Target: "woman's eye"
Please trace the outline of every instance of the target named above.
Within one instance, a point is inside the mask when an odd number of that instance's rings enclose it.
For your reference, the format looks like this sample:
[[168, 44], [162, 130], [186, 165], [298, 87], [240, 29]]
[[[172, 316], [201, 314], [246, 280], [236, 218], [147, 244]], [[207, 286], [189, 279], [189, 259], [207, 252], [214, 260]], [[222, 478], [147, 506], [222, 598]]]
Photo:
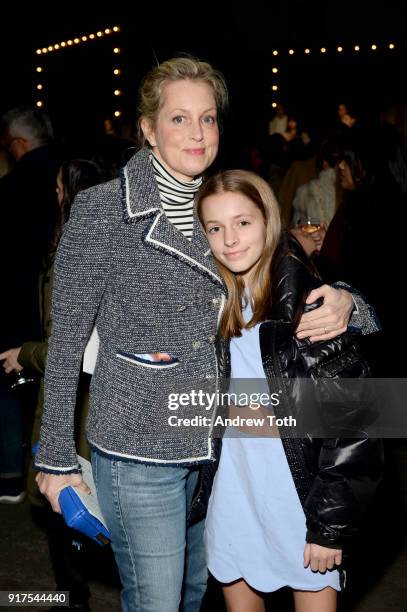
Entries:
[[211, 115], [206, 115], [208, 116], [204, 116], [202, 120], [204, 124], [213, 125], [216, 123], [216, 117], [215, 117]]
[[176, 124], [182, 124], [184, 122], [185, 118], [184, 116], [176, 116], [171, 120]]

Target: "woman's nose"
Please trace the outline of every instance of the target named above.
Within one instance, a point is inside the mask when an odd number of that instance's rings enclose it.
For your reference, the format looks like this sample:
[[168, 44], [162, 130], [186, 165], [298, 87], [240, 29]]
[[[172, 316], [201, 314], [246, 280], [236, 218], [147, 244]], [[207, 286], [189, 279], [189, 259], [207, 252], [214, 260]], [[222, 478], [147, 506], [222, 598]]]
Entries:
[[203, 131], [202, 126], [200, 121], [197, 121], [192, 123], [191, 130], [191, 138], [197, 141], [201, 141], [203, 138]]

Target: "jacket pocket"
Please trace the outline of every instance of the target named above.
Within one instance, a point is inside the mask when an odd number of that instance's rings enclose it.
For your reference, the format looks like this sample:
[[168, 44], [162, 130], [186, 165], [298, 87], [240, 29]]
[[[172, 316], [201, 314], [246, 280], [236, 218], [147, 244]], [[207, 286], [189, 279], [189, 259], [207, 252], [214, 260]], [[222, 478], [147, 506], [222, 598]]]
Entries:
[[169, 369], [178, 366], [180, 363], [178, 359], [172, 358], [167, 361], [151, 361], [137, 354], [133, 353], [126, 353], [121, 351], [117, 351], [116, 356], [120, 359], [129, 363], [131, 363], [140, 367], [158, 370]]

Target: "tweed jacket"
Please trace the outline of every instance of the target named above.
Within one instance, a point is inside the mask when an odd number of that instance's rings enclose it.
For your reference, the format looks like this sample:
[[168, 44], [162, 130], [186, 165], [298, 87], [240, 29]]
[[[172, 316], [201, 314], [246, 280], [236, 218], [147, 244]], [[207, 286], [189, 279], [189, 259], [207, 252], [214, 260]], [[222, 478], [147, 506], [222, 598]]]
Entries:
[[[168, 395], [180, 386], [184, 389], [195, 387], [201, 380], [216, 390], [218, 373], [214, 343], [218, 324], [225, 301], [225, 290], [196, 215], [192, 242], [171, 224], [163, 212], [148, 150], [143, 149], [130, 159], [119, 178], [80, 193], [75, 202], [56, 255], [52, 316], [53, 320], [45, 379], [45, 401], [39, 449], [34, 463], [38, 469], [52, 473], [72, 473], [78, 470], [73, 433], [73, 420], [78, 381], [84, 349], [95, 324], [100, 338], [99, 352], [91, 386], [91, 397], [87, 433], [90, 444], [101, 453], [120, 459], [156, 464], [186, 466], [214, 461], [214, 445], [211, 435], [215, 406], [203, 411], [210, 424], [187, 433], [168, 426], [169, 410]], [[168, 362], [150, 362], [145, 356], [152, 352], [167, 352], [171, 358]], [[190, 407], [179, 407], [178, 416], [186, 416]]]

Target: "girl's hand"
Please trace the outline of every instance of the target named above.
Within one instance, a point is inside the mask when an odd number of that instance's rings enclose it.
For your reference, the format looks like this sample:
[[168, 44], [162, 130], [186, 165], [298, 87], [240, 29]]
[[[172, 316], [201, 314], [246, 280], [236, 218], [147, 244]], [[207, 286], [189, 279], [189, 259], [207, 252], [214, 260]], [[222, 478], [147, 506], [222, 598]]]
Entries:
[[347, 291], [342, 289], [336, 289], [328, 285], [324, 285], [311, 291], [306, 301], [307, 304], [311, 303], [322, 297], [324, 302], [320, 307], [302, 315], [296, 331], [296, 336], [300, 339], [307, 337], [313, 342], [323, 340], [328, 340], [337, 336], [346, 331], [354, 304], [351, 294]]
[[312, 571], [323, 573], [334, 568], [335, 565], [338, 566], [342, 563], [342, 550], [338, 549], [333, 549], [314, 544], [306, 543], [304, 551], [304, 567], [306, 568], [310, 565]]
[[4, 368], [6, 375], [14, 371], [17, 373], [22, 372], [23, 368], [17, 361], [21, 348], [22, 347], [16, 347], [18, 348], [13, 348], [6, 351], [0, 354], [0, 360], [4, 360], [2, 367]]

